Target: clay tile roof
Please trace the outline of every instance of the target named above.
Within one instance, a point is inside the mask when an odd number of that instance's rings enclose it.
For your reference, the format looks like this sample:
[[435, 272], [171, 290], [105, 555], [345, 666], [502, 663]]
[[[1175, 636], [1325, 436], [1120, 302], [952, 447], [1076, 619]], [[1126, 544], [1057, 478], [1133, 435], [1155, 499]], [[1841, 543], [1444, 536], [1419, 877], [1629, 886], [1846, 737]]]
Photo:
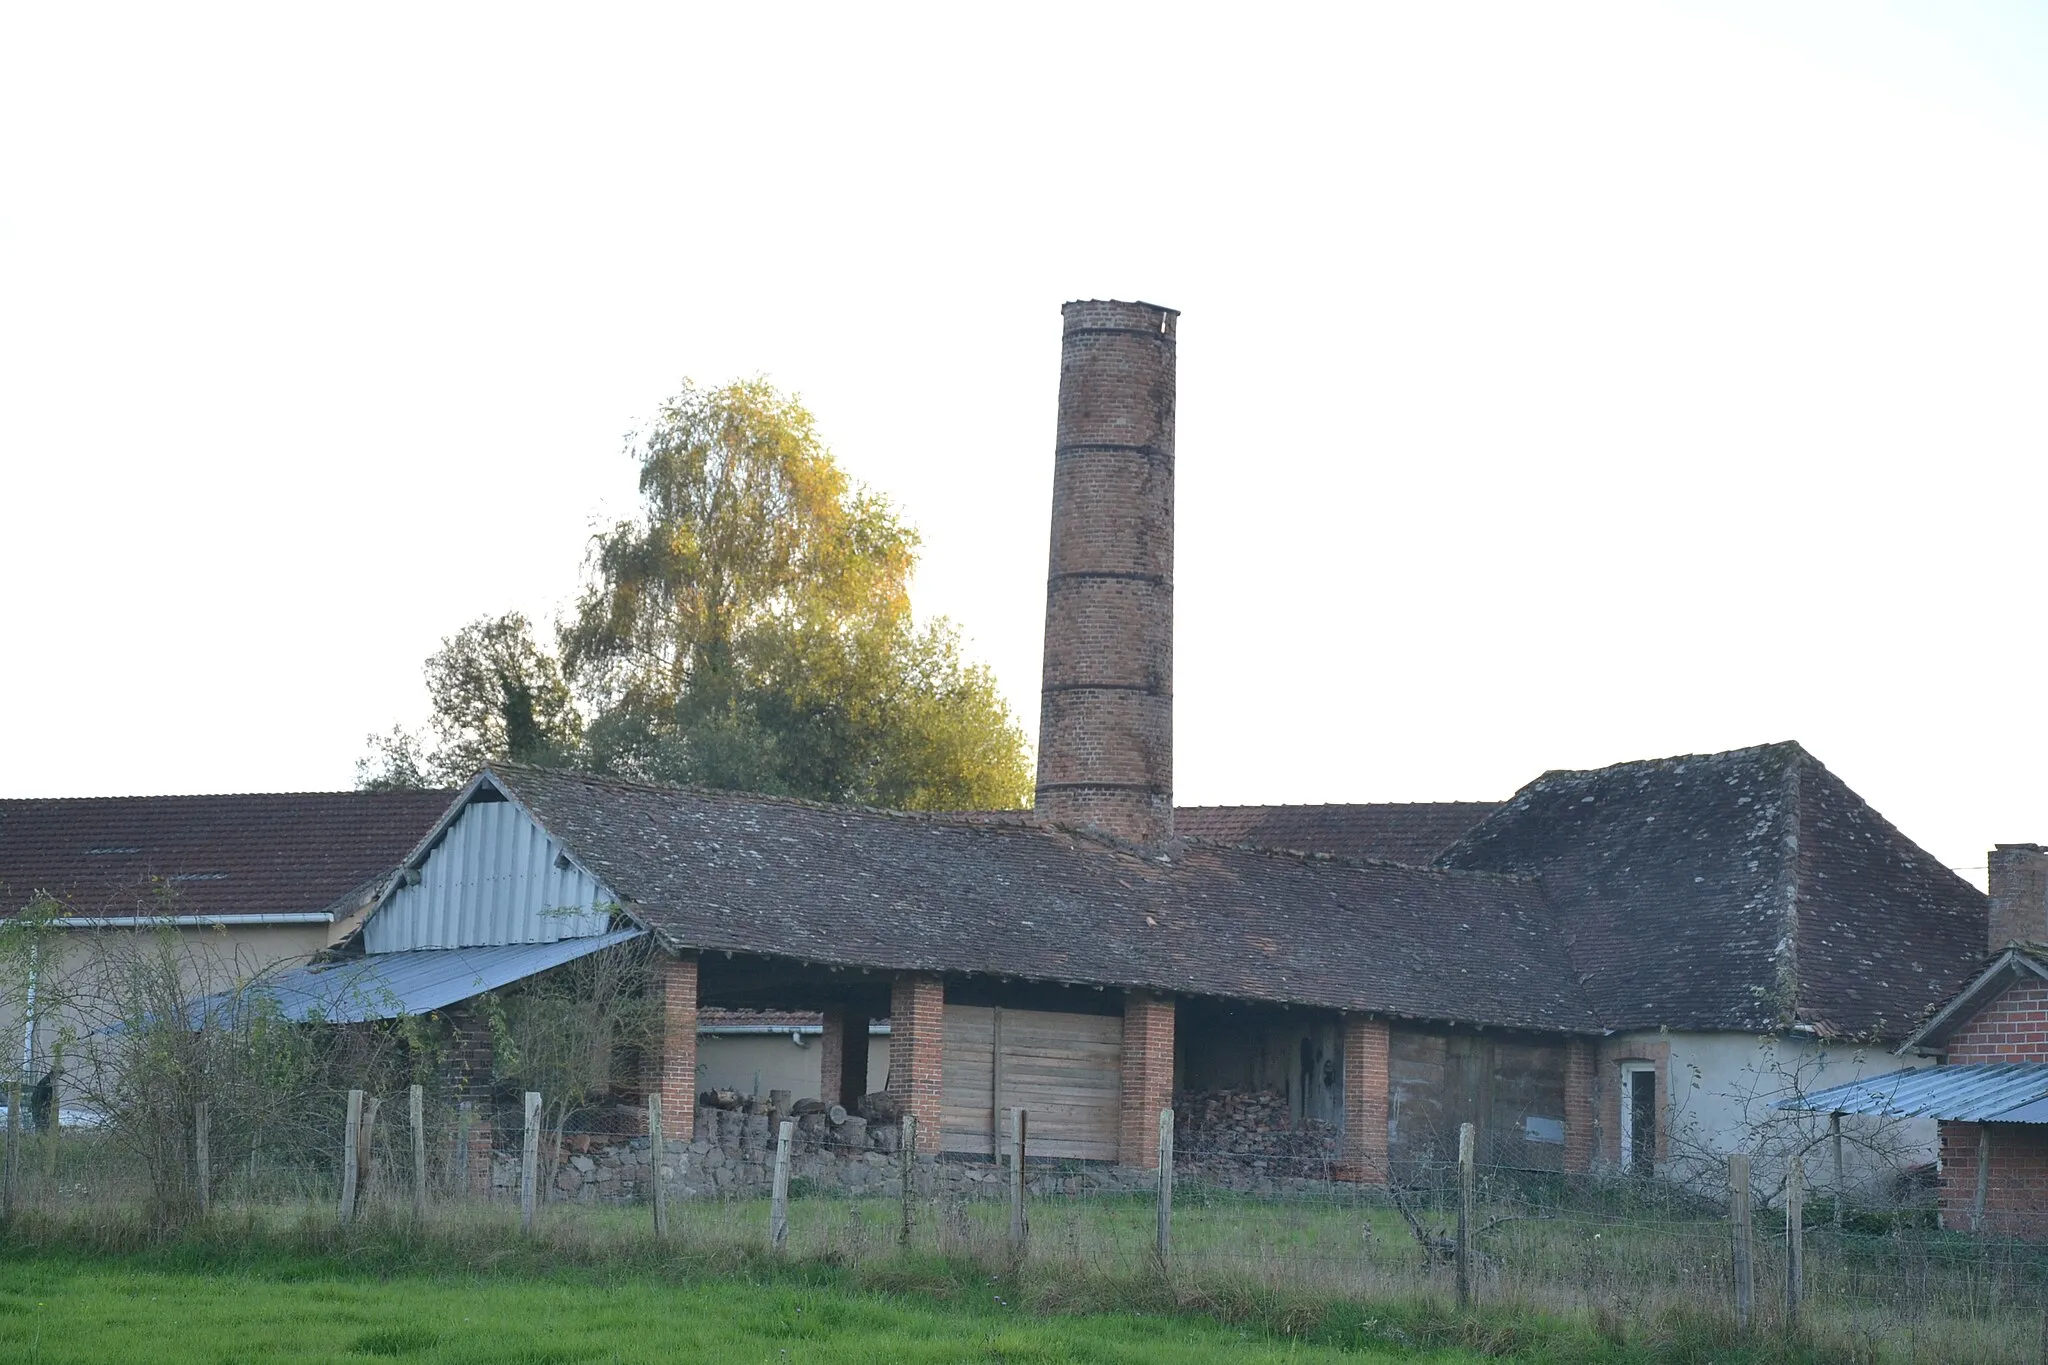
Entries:
[[589, 867], [671, 948], [744, 952], [874, 969], [982, 973], [1048, 981], [1158, 990], [1533, 1029], [1592, 1031], [1598, 1027], [1565, 961], [1539, 887], [1525, 879], [1191, 845], [1164, 861], [1114, 849], [1073, 834], [1033, 825], [890, 813], [642, 784], [507, 765], [490, 769], [493, 778]]
[[1218, 844], [1329, 854], [1355, 860], [1378, 859], [1418, 866], [1431, 866], [1442, 852], [1503, 804], [1493, 801], [1177, 807], [1174, 813], [1176, 834]]
[[39, 892], [51, 894], [78, 916], [173, 914], [232, 916], [321, 912], [395, 869], [448, 805], [448, 791], [403, 791], [0, 800], [0, 914], [16, 913]]
[[1894, 828], [1796, 742], [1543, 774], [1445, 852], [1444, 866], [1538, 876], [1595, 1007], [1609, 1027], [1768, 1030], [1806, 1023], [1823, 1035], [1894, 1039], [1971, 978], [1982, 960], [1987, 930], [1987, 898]]

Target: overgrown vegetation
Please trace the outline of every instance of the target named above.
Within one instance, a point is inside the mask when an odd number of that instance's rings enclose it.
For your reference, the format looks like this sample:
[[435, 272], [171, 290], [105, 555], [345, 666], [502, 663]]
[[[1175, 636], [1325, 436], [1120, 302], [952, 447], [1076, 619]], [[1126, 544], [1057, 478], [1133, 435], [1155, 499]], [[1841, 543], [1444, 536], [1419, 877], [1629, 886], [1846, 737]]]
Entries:
[[433, 715], [426, 736], [399, 729], [372, 738], [357, 779], [368, 788], [460, 783], [486, 762], [506, 759], [738, 790], [912, 809], [998, 809], [1026, 805], [1032, 786], [1023, 733], [986, 668], [967, 661], [950, 623], [914, 621], [909, 594], [919, 538], [885, 496], [852, 482], [827, 450], [804, 406], [758, 378], [709, 389], [686, 383], [627, 449], [639, 466], [640, 512], [593, 537], [582, 590], [550, 649], [518, 612], [474, 621], [447, 639], [424, 666]]

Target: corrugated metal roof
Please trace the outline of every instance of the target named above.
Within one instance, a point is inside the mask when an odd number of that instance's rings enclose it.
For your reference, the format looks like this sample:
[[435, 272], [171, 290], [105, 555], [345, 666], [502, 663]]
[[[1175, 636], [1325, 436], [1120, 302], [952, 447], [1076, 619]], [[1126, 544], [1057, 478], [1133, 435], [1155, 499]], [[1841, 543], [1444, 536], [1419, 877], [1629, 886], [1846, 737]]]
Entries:
[[473, 800], [459, 809], [425, 858], [399, 880], [364, 925], [364, 945], [371, 954], [490, 945], [547, 943], [600, 933], [607, 928], [615, 895], [582, 867], [517, 805], [501, 800]]
[[2048, 1067], [2048, 1063], [2003, 1063], [1949, 1066], [1903, 1071], [1860, 1080], [1778, 1103], [1777, 1109], [1900, 1117], [1917, 1116], [1964, 1122], [2048, 1122]]
[[595, 936], [547, 943], [401, 951], [297, 968], [259, 984], [252, 992], [275, 1002], [282, 1016], [296, 1022], [355, 1023], [427, 1013], [640, 936], [645, 930], [628, 929]]

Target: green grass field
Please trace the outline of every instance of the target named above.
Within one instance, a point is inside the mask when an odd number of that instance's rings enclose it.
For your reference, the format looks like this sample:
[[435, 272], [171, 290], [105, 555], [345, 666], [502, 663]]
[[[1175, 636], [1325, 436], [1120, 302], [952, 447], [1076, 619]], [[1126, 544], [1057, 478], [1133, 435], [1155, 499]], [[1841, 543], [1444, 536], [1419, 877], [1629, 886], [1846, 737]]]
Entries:
[[[261, 1266], [225, 1271], [178, 1270], [150, 1257], [51, 1253], [0, 1260], [0, 1359], [22, 1365], [134, 1361], [160, 1365], [253, 1361], [318, 1362], [381, 1359], [424, 1363], [721, 1361], [853, 1365], [857, 1362], [1098, 1362], [1132, 1365], [1173, 1362], [1364, 1361], [1394, 1358], [1386, 1351], [1295, 1343], [1258, 1331], [1181, 1318], [1119, 1314], [1040, 1317], [1007, 1302], [1000, 1284], [979, 1295], [882, 1294], [840, 1285], [709, 1280], [674, 1283], [650, 1274], [362, 1272], [330, 1259], [273, 1258]], [[1401, 1352], [1406, 1361], [1468, 1359], [1453, 1354]]]

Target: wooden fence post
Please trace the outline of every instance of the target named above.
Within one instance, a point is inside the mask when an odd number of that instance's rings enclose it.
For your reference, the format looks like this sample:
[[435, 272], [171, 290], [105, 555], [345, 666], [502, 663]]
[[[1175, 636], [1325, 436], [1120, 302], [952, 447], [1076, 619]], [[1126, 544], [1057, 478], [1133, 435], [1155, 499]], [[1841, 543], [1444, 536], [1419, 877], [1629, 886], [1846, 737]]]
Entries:
[[465, 1198], [471, 1194], [470, 1175], [470, 1147], [472, 1138], [473, 1110], [473, 1101], [463, 1100], [458, 1103], [457, 1117], [456, 1144], [453, 1163], [453, 1179], [451, 1183], [458, 1197]]
[[58, 1169], [58, 1141], [61, 1129], [62, 1095], [62, 1044], [60, 1040], [53, 1049], [50, 1077], [51, 1081], [51, 1099], [48, 1129], [44, 1135], [44, 1177], [49, 1188], [54, 1192]]
[[205, 1100], [194, 1103], [194, 1152], [197, 1202], [200, 1214], [204, 1216], [210, 1213], [211, 1199], [211, 1167], [209, 1109]]
[[415, 1218], [423, 1220], [426, 1215], [428, 1203], [427, 1149], [424, 1112], [424, 1090], [421, 1084], [411, 1084], [408, 1094], [409, 1121], [411, 1132], [414, 1175], [413, 1210]]
[[520, 1191], [521, 1233], [530, 1234], [534, 1226], [542, 1096], [537, 1092], [524, 1092]]
[[1787, 1170], [1785, 1200], [1786, 1237], [1785, 1294], [1786, 1323], [1788, 1327], [1796, 1327], [1799, 1321], [1803, 1294], [1803, 1157], [1794, 1153]]
[[338, 1222], [344, 1226], [351, 1222], [355, 1211], [357, 1188], [357, 1148], [360, 1138], [360, 1127], [364, 1096], [361, 1089], [352, 1089], [348, 1092], [344, 1124], [341, 1184], [338, 1211]]
[[361, 1129], [357, 1146], [357, 1200], [359, 1205], [369, 1197], [370, 1181], [373, 1172], [375, 1129], [382, 1102], [381, 1096], [366, 1094], [363, 1101]]
[[1170, 1265], [1173, 1215], [1175, 1113], [1172, 1108], [1161, 1109], [1158, 1120], [1159, 1154], [1156, 1253], [1162, 1269]]
[[1989, 1124], [1980, 1124], [1975, 1188], [1972, 1208], [1970, 1231], [1979, 1234], [1983, 1229], [1988, 1201], [1991, 1155], [1991, 1133]]
[[1834, 1230], [1839, 1233], [1844, 1229], [1844, 1207], [1847, 1201], [1841, 1120], [1843, 1115], [1836, 1113], [1830, 1116], [1830, 1134], [1832, 1150], [1833, 1180], [1833, 1197], [1832, 1218]]
[[899, 1158], [902, 1207], [899, 1245], [908, 1248], [912, 1238], [914, 1223], [916, 1162], [915, 1158], [916, 1120], [914, 1114], [904, 1113], [899, 1121]]
[[4, 1172], [0, 1172], [0, 1218], [11, 1219], [15, 1211], [21, 1142], [24, 1129], [21, 1118], [22, 1106], [22, 1088], [18, 1075], [10, 1082], [8, 1100], [7, 1138], [4, 1166]]
[[1736, 1314], [1738, 1330], [1746, 1333], [1751, 1326], [1754, 1285], [1753, 1270], [1753, 1244], [1751, 1210], [1750, 1157], [1743, 1153], [1734, 1153], [1729, 1158], [1730, 1221], [1733, 1245]]
[[1024, 1255], [1028, 1238], [1028, 1222], [1026, 1213], [1024, 1164], [1027, 1146], [1028, 1111], [1020, 1107], [1011, 1109], [1010, 1180], [1010, 1240], [1013, 1255]]
[[1460, 1188], [1456, 1230], [1455, 1256], [1457, 1301], [1461, 1308], [1470, 1305], [1472, 1295], [1471, 1257], [1474, 1212], [1476, 1143], [1476, 1129], [1472, 1123], [1462, 1123], [1459, 1132], [1459, 1176]]
[[771, 1251], [779, 1255], [785, 1251], [788, 1232], [788, 1194], [790, 1155], [795, 1125], [793, 1121], [785, 1119], [779, 1125], [771, 1191], [770, 1228]]
[[657, 1238], [665, 1240], [668, 1235], [668, 1215], [663, 1167], [666, 1156], [660, 1093], [656, 1092], [648, 1094], [647, 1101], [654, 1232]]

